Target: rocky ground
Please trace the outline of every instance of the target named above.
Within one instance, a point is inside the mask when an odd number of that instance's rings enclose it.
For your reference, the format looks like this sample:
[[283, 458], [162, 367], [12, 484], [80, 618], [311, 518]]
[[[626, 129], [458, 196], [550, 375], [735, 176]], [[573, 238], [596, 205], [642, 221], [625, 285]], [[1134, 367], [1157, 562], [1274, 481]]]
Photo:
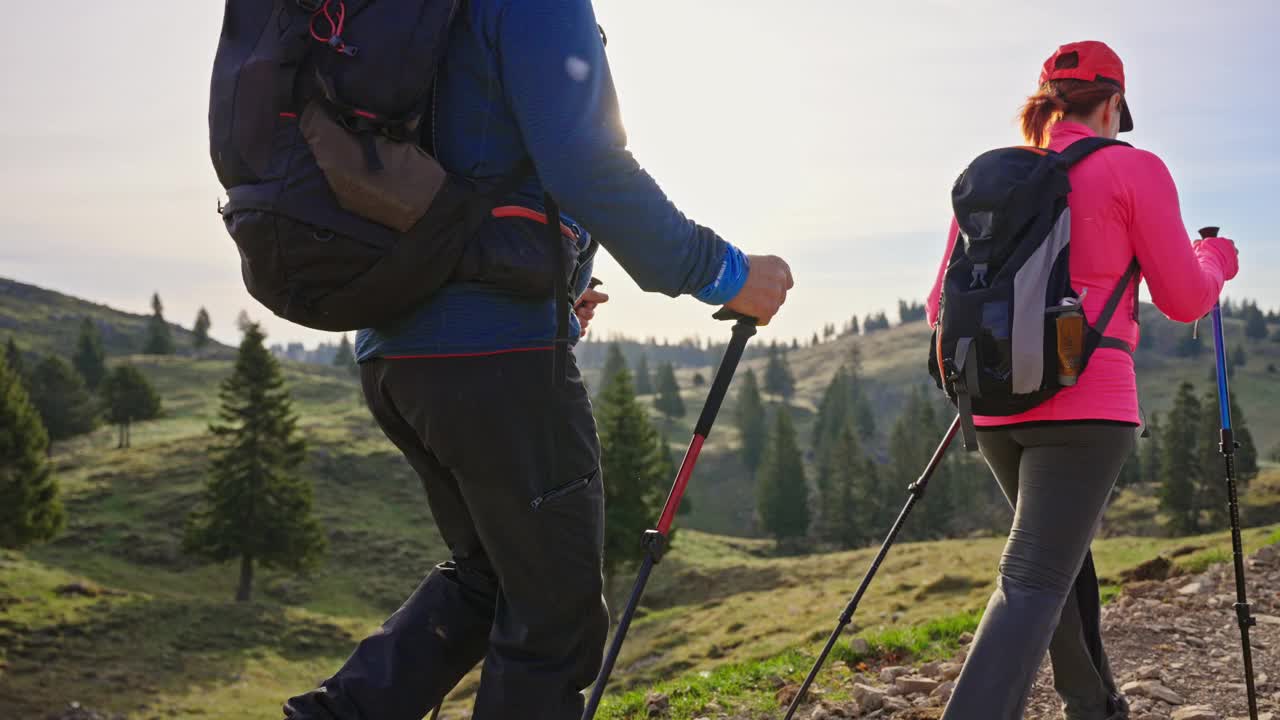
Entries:
[[[1104, 639], [1117, 677], [1130, 704], [1132, 720], [1242, 720], [1248, 717], [1238, 631], [1234, 614], [1234, 579], [1230, 565], [1215, 565], [1198, 575], [1152, 580], [1132, 580], [1103, 611]], [[797, 720], [930, 720], [939, 718], [965, 657], [963, 650], [948, 661], [861, 669], [841, 665], [824, 670], [825, 685], [816, 688], [809, 703], [797, 715]], [[1251, 602], [1258, 625], [1250, 632], [1262, 720], [1280, 720], [1280, 684], [1271, 682], [1280, 672], [1273, 664], [1280, 651], [1280, 545], [1266, 547], [1247, 560]], [[1062, 716], [1052, 685], [1052, 673], [1046, 662], [1036, 683], [1025, 718], [1029, 720], [1059, 720]], [[710, 702], [697, 720], [772, 720], [782, 716], [798, 687], [779, 683], [776, 711], [743, 715]], [[96, 712], [74, 705], [47, 720], [115, 720], [120, 717]], [[650, 718], [667, 718], [667, 697], [650, 696], [647, 709]], [[1169, 565], [1153, 560], [1154, 574], [1162, 575]]]
[[[1200, 575], [1130, 582], [1119, 596], [1103, 610], [1104, 637], [1116, 676], [1131, 705], [1131, 720], [1228, 720], [1248, 717], [1243, 677], [1239, 632], [1234, 616], [1234, 579], [1230, 565], [1214, 565]], [[824, 675], [840, 678], [814, 693], [815, 701], [797, 713], [798, 720], [828, 720], [862, 718], [893, 720], [920, 720], [940, 718], [964, 659], [963, 651], [949, 661], [859, 670], [846, 667], [830, 669]], [[1247, 560], [1251, 602], [1258, 623], [1250, 635], [1259, 696], [1260, 720], [1280, 719], [1280, 685], [1270, 681], [1280, 673], [1273, 665], [1280, 648], [1280, 548], [1271, 545]], [[1052, 674], [1047, 662], [1036, 683], [1025, 717], [1030, 720], [1057, 720], [1063, 716], [1052, 686]], [[706, 709], [705, 720], [760, 720], [782, 716], [783, 712], [735, 716], [711, 702]], [[788, 684], [777, 691], [779, 707], [786, 708], [797, 689]], [[664, 698], [652, 697], [650, 716], [664, 716]], [[850, 699], [827, 701], [824, 696]]]

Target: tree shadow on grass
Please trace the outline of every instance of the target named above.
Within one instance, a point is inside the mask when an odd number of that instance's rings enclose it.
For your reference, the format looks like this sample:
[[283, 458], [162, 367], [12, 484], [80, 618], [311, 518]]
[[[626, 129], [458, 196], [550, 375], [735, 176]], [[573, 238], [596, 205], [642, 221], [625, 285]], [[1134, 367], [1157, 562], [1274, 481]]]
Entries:
[[1, 639], [0, 717], [40, 717], [74, 699], [87, 706], [115, 712], [135, 712], [164, 692], [182, 693], [202, 684], [213, 686], [233, 682], [254, 658], [274, 653], [291, 662], [345, 657], [358, 639], [348, 629], [321, 618], [275, 606], [256, 604], [222, 604], [135, 595], [103, 595], [72, 619], [52, 619], [48, 624], [11, 628]]

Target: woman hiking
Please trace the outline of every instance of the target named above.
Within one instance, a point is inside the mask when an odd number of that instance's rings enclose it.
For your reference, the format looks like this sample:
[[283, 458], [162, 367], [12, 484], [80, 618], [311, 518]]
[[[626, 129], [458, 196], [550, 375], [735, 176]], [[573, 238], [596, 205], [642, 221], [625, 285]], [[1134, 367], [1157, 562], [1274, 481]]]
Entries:
[[[1140, 419], [1134, 363], [1131, 353], [1103, 344], [1075, 383], [1025, 413], [1000, 417], [975, 416], [979, 447], [1015, 514], [999, 567], [999, 577], [944, 715], [944, 720], [1014, 720], [1022, 718], [1032, 684], [1046, 651], [1051, 655], [1055, 683], [1067, 720], [1123, 720], [1129, 712], [1111, 674], [1098, 627], [1100, 605], [1089, 547], [1114, 484], [1133, 448]], [[1138, 346], [1137, 285], [1145, 278], [1154, 304], [1174, 321], [1191, 322], [1210, 311], [1224, 285], [1238, 270], [1236, 247], [1225, 237], [1189, 242], [1173, 180], [1163, 162], [1150, 152], [1119, 145], [1100, 149], [1070, 168], [1070, 275], [1092, 325], [1135, 258], [1142, 271], [1132, 293], [1126, 293], [1104, 333], [1134, 349]], [[1062, 45], [1044, 64], [1038, 91], [1027, 100], [1020, 116], [1027, 144], [1060, 152], [1078, 140], [1095, 136], [1110, 138], [1132, 129], [1121, 59], [1103, 42], [1090, 41]], [[941, 284], [959, 232], [953, 220], [942, 268], [928, 301], [929, 323], [938, 324]]]

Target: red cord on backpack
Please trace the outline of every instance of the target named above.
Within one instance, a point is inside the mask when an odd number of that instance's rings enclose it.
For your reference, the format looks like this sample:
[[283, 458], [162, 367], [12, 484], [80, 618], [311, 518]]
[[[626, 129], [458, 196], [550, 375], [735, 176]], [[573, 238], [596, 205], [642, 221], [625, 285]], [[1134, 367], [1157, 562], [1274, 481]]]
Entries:
[[[332, 0], [325, 0], [323, 6], [314, 13], [309, 25], [310, 35], [316, 40], [332, 47], [335, 51], [348, 56], [353, 56], [358, 52], [358, 48], [346, 44], [342, 39], [341, 35], [344, 29], [346, 12], [345, 3], [340, 0], [336, 3], [336, 16], [330, 12], [330, 8], [333, 4]], [[316, 28], [316, 22], [322, 18], [328, 25], [328, 33], [322, 35]]]

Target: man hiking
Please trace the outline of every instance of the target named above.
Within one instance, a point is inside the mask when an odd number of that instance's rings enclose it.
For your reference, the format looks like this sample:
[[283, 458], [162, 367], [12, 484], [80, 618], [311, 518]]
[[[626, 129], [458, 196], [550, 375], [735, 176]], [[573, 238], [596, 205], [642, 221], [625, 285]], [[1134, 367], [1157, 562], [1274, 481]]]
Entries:
[[[582, 715], [584, 690], [596, 676], [609, 623], [602, 597], [603, 494], [598, 442], [587, 392], [571, 355], [563, 384], [552, 385], [555, 302], [505, 291], [497, 281], [448, 283], [401, 322], [359, 332], [356, 346], [365, 396], [375, 419], [420, 476], [436, 524], [451, 553], [377, 632], [362, 641], [344, 665], [318, 688], [288, 701], [286, 717], [417, 720], [439, 703], [471, 668], [484, 661], [473, 717], [477, 720], [522, 719], [573, 720]], [[618, 103], [591, 0], [473, 0], [460, 4], [436, 78], [430, 145], [444, 169], [490, 187], [531, 159], [534, 170], [492, 213], [468, 244], [469, 278], [519, 270], [486, 267], [505, 248], [546, 243], [545, 192], [564, 210], [562, 232], [584, 250], [592, 237], [609, 250], [642, 289], [728, 307], [766, 322], [777, 312], [793, 283], [787, 263], [773, 256], [749, 256], [681, 214], [627, 150]], [[572, 336], [577, 337], [604, 294], [586, 290], [591, 261], [584, 259], [577, 268]]]

